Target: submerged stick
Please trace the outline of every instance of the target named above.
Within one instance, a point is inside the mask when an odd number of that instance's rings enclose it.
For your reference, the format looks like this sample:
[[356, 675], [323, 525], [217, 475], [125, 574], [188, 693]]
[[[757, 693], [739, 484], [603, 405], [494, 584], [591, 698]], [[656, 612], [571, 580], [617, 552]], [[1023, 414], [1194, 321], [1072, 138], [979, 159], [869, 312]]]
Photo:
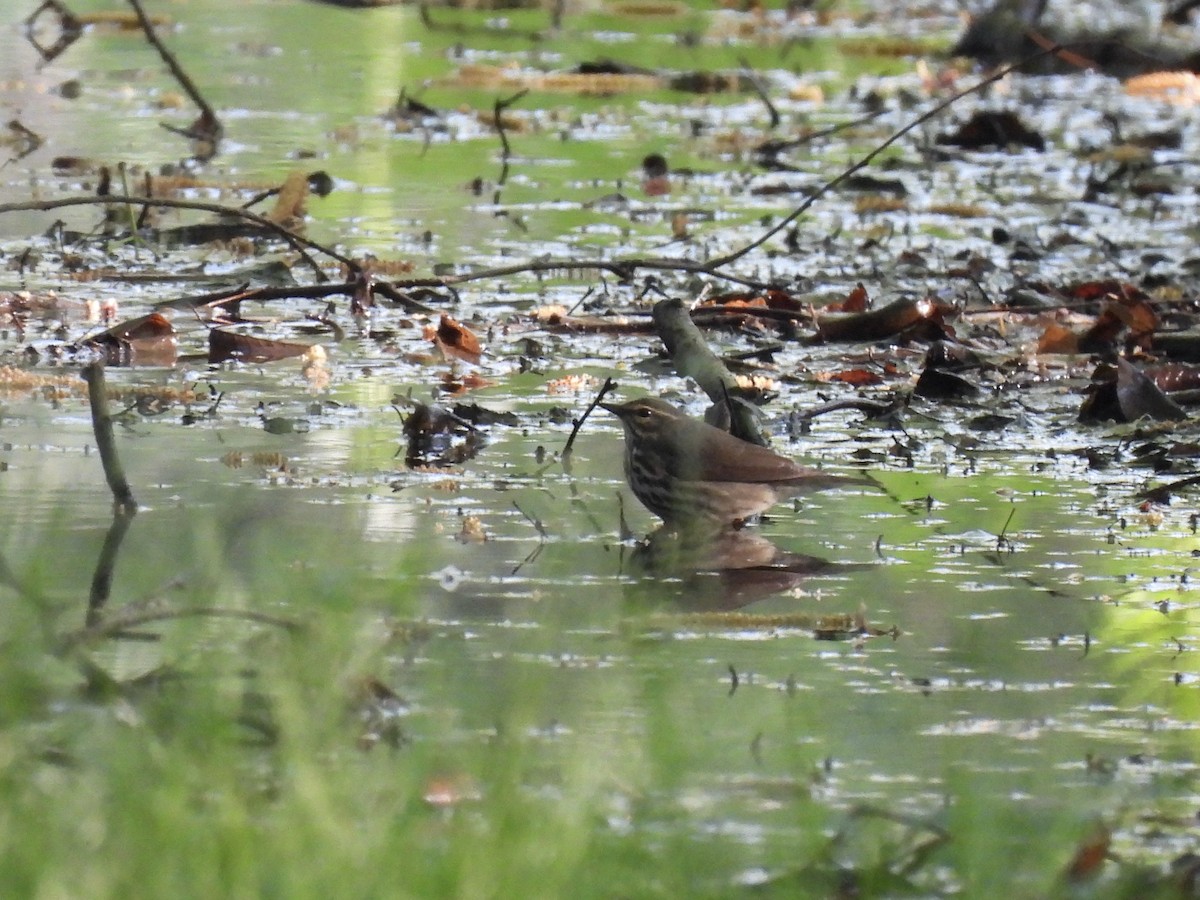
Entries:
[[578, 419], [574, 421], [572, 430], [560, 456], [565, 468], [569, 466], [574, 442], [583, 424], [608, 392], [614, 390], [617, 386], [611, 377], [607, 377], [596, 396]]
[[82, 376], [88, 384], [88, 393], [94, 432], [106, 480], [119, 510], [130, 516], [137, 512], [137, 504], [125, 475], [116, 450], [111, 417], [108, 412], [108, 402], [103, 364], [96, 362], [84, 366]]

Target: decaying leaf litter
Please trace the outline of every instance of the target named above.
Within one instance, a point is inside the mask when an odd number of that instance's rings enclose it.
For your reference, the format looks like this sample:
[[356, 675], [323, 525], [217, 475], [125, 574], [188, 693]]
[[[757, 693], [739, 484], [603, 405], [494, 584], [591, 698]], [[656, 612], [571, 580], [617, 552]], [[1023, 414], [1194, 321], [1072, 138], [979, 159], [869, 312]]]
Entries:
[[[298, 366], [316, 396], [351, 370], [384, 368], [415, 391], [395, 399], [405, 415], [406, 465], [469, 473], [490, 429], [539, 426], [552, 417], [577, 418], [614, 369], [623, 390], [668, 390], [700, 414], [701, 394], [670, 374], [679, 361], [657, 350], [663, 304], [679, 297], [727, 366], [720, 390], [743, 393], [766, 408], [771, 426], [832, 466], [872, 468], [1024, 466], [1092, 472], [1129, 504], [1189, 501], [1197, 442], [1188, 423], [1195, 394], [1195, 126], [1189, 114], [1187, 78], [1161, 79], [1168, 89], [1083, 71], [1052, 77], [1003, 76], [949, 104], [955, 88], [991, 76], [937, 60], [934, 67], [838, 100], [839, 130], [818, 138], [795, 106], [771, 129], [771, 94], [729, 108], [756, 118], [750, 127], [708, 128], [695, 141], [709, 167], [668, 172], [648, 164], [644, 186], [622, 183], [588, 201], [604, 219], [627, 223], [608, 253], [568, 235], [547, 254], [480, 253], [426, 273], [408, 259], [368, 259], [348, 241], [305, 238], [305, 216], [331, 184], [318, 170], [299, 171], [276, 189], [240, 191], [210, 181], [222, 202], [198, 204], [187, 197], [206, 183], [203, 166], [175, 184], [108, 160], [58, 159], [55, 177], [79, 184], [97, 178], [105, 193], [5, 204], [0, 213], [94, 205], [102, 237], [61, 227], [5, 252], [18, 280], [0, 306], [8, 331], [4, 385], [14, 388], [102, 354], [116, 381], [137, 384], [150, 366]], [[537, 203], [508, 208], [509, 180], [522, 172], [523, 91], [636, 90], [657, 73], [578, 71], [576, 80], [463, 68], [458, 76], [494, 86], [500, 97], [477, 117], [497, 144], [497, 171], [460, 190], [481, 200], [469, 215], [508, 217], [518, 229], [539, 218]], [[221, 394], [221, 368], [192, 385], [135, 388], [135, 411], [186, 424], [259, 414], [268, 431], [290, 422]], [[507, 398], [471, 402], [470, 391], [528, 373], [542, 378], [566, 411], [529, 413]], [[767, 551], [767, 564], [750, 566], [756, 580], [721, 587], [736, 607], [787, 585], [762, 576], [790, 570]], [[202, 104], [189, 129], [197, 159], [219, 159], [223, 130], [212, 107]], [[126, 282], [182, 272], [200, 285], [183, 295], [163, 277], [152, 302], [129, 304]], [[434, 130], [447, 113], [402, 96], [392, 122]], [[269, 212], [238, 212], [233, 224], [201, 219], [176, 225], [171, 207], [211, 213], [232, 211], [254, 193]], [[871, 633], [862, 615], [839, 628], [815, 625], [816, 635]], [[752, 78], [706, 80], [705, 91], [751, 91]], [[200, 261], [215, 248], [234, 265], [215, 279]], [[14, 128], [16, 156], [36, 150], [33, 132]], [[320, 403], [305, 410], [306, 427], [323, 427]], [[1004, 549], [1012, 549], [1005, 523], [988, 523]], [[677, 627], [720, 627], [721, 619], [692, 618]], [[861, 170], [847, 162], [870, 154], [877, 164]], [[882, 154], [873, 150], [913, 122]], [[731, 555], [762, 560], [740, 545]], [[724, 627], [748, 627], [739, 613]], [[817, 140], [821, 150], [792, 161]]]

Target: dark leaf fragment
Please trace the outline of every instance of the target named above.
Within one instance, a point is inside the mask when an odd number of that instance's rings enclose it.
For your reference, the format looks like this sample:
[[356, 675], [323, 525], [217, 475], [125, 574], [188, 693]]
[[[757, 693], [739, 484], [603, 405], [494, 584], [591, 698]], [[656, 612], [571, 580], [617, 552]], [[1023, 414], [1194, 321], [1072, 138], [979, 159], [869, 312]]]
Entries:
[[966, 149], [994, 148], [1005, 149], [1013, 145], [1028, 147], [1040, 152], [1045, 149], [1045, 140], [1040, 134], [1027, 128], [1013, 112], [977, 112], [953, 134], [938, 136], [937, 144], [957, 146]]
[[257, 337], [245, 334], [230, 329], [214, 328], [209, 331], [209, 363], [214, 364], [232, 360], [250, 363], [270, 362], [304, 355], [310, 349], [308, 345]]
[[174, 328], [166, 317], [159, 313], [153, 313], [120, 323], [99, 334], [81, 341], [76, 347], [100, 348], [105, 352], [107, 364], [116, 366], [141, 365], [172, 365], [177, 357], [178, 343]]
[[903, 332], [911, 332], [908, 336], [919, 339], [936, 340], [954, 336], [953, 329], [945, 324], [942, 308], [932, 299], [927, 298], [917, 301], [901, 299], [882, 307], [859, 313], [820, 316], [817, 320], [817, 337], [829, 341], [871, 341], [895, 336]]

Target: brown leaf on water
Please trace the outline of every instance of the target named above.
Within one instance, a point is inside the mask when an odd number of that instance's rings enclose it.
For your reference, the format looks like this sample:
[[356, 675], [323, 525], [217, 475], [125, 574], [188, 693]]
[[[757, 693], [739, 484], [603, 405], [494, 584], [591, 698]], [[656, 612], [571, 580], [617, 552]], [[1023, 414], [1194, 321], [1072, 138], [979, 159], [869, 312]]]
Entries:
[[1039, 339], [1037, 350], [1038, 354], [1075, 354], [1079, 352], [1079, 338], [1069, 329], [1057, 323], [1051, 322]]
[[146, 365], [172, 365], [177, 357], [178, 343], [174, 328], [166, 317], [159, 313], [153, 313], [122, 322], [103, 332], [80, 342], [81, 346], [103, 348], [109, 365], [122, 366], [137, 364]]
[[980, 391], [974, 384], [959, 375], [930, 366], [925, 366], [914, 388], [914, 394], [929, 399], [961, 399], [975, 395]]
[[1145, 299], [1146, 295], [1132, 284], [1114, 279], [1103, 279], [1105, 280], [1080, 282], [1066, 288], [1061, 292], [1070, 299], [1089, 301], [1102, 299], [1108, 297], [1124, 297]]
[[1045, 140], [1040, 134], [1027, 128], [1014, 112], [1001, 111], [997, 112], [977, 112], [954, 133], [937, 137], [936, 143], [943, 145], [952, 145], [967, 149], [997, 148], [1003, 150], [1015, 145], [1028, 147], [1038, 151], [1045, 150]]
[[432, 339], [447, 359], [458, 359], [477, 365], [481, 362], [482, 348], [478, 338], [472, 331], [448, 315], [442, 314], [437, 329], [432, 334]]
[[1064, 873], [1067, 880], [1074, 882], [1089, 880], [1097, 876], [1107, 857], [1110, 848], [1112, 835], [1108, 827], [1100, 823], [1081, 843], [1076, 849], [1075, 853]]
[[311, 349], [310, 345], [274, 340], [252, 336], [230, 329], [214, 328], [209, 330], [209, 364], [215, 364], [230, 360], [252, 363], [269, 362], [306, 355]]
[[807, 304], [788, 292], [777, 288], [771, 288], [761, 292], [728, 292], [712, 295], [696, 308], [713, 307], [761, 307], [792, 312], [802, 312], [807, 308]]
[[1190, 71], [1174, 71], [1170, 72], [1152, 72], [1130, 78], [1124, 83], [1125, 92], [1130, 95], [1144, 97], [1179, 105], [1190, 106], [1200, 102], [1200, 76]]
[[473, 543], [486, 543], [489, 539], [480, 519], [474, 516], [465, 516], [462, 521], [462, 525], [459, 533], [455, 538], [458, 542], [466, 544]]
[[823, 308], [825, 312], [859, 313], [867, 310], [870, 305], [869, 293], [860, 281], [843, 301], [830, 304]]
[[860, 368], [843, 370], [829, 374], [822, 373], [817, 375], [817, 380], [821, 382], [840, 382], [860, 387], [880, 384], [885, 380], [879, 373]]
[[444, 392], [455, 395], [468, 391], [492, 386], [496, 383], [476, 373], [459, 374], [452, 372], [444, 372], [441, 378], [441, 387]]
[[272, 210], [266, 214], [265, 218], [285, 227], [294, 228], [302, 221], [306, 211], [305, 206], [309, 191], [309, 182], [307, 173], [300, 171], [293, 171], [288, 175], [280, 189]]
[[1129, 331], [1126, 341], [1127, 348], [1145, 348], [1149, 346], [1159, 323], [1158, 316], [1146, 298], [1125, 295], [1113, 297], [1106, 303], [1093, 326], [1079, 338], [1079, 350], [1086, 353], [1101, 352], [1110, 348], [1125, 328]]
[[911, 332], [910, 336], [917, 339], [936, 340], [954, 337], [954, 330], [945, 323], [942, 308], [932, 299], [927, 298], [917, 301], [901, 299], [882, 307], [859, 313], [820, 315], [816, 322], [818, 337], [828, 341], [871, 341], [895, 336], [903, 332]]

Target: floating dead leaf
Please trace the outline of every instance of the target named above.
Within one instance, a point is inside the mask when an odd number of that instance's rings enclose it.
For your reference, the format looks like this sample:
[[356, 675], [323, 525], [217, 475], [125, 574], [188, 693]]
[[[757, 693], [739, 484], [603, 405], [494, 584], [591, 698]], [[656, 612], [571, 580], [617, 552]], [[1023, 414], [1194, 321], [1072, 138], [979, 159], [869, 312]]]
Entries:
[[1152, 341], [1152, 337], [1158, 326], [1158, 317], [1146, 297], [1139, 292], [1137, 296], [1124, 296], [1109, 295], [1111, 299], [1105, 303], [1093, 326], [1078, 338], [1079, 352], [1090, 353], [1102, 352], [1111, 348], [1120, 334], [1128, 328], [1129, 333], [1126, 342], [1128, 348], [1146, 348]]
[[232, 329], [220, 328], [209, 329], [209, 364], [215, 364], [231, 360], [249, 363], [262, 363], [303, 356], [309, 353], [313, 348], [309, 345], [263, 338], [245, 334]]
[[1079, 845], [1064, 874], [1069, 881], [1076, 882], [1090, 880], [1097, 876], [1108, 855], [1112, 836], [1109, 829], [1101, 823]]
[[272, 210], [264, 217], [277, 224], [294, 229], [302, 222], [306, 211], [305, 206], [309, 191], [309, 178], [307, 173], [300, 171], [290, 172], [281, 186]]
[[460, 531], [455, 539], [462, 544], [487, 542], [489, 538], [480, 519], [474, 516], [464, 516]]
[[1012, 146], [1025, 146], [1041, 152], [1045, 149], [1045, 140], [1040, 134], [1027, 128], [1014, 112], [992, 112], [982, 111], [976, 113], [955, 132], [937, 137], [936, 143], [943, 145], [950, 145], [968, 149], [994, 148], [1004, 150]]
[[444, 372], [441, 377], [441, 387], [444, 392], [455, 395], [470, 391], [492, 386], [496, 383], [476, 373], [460, 374], [453, 372]]
[[59, 399], [72, 395], [83, 395], [86, 391], [86, 387], [76, 375], [52, 375], [36, 374], [27, 370], [11, 366], [0, 366], [0, 392], [9, 393], [40, 392], [50, 399]]
[[[75, 17], [81, 25], [107, 28], [120, 32], [139, 32], [143, 29], [138, 18], [135, 13], [118, 10], [103, 10], [94, 12], [79, 14]], [[147, 18], [156, 29], [164, 29], [172, 26], [172, 21], [166, 16], [159, 14], [148, 14]]]
[[1068, 286], [1061, 292], [1066, 296], [1073, 299], [1085, 301], [1091, 301], [1109, 298], [1126, 298], [1147, 299], [1145, 293], [1130, 283], [1112, 279], [1104, 280], [1079, 282]]
[[155, 102], [155, 108], [162, 110], [181, 110], [187, 105], [188, 101], [181, 93], [173, 91], [164, 91], [157, 96]]
[[1178, 105], [1194, 105], [1200, 101], [1200, 76], [1190, 71], [1174, 71], [1170, 72], [1154, 72], [1132, 77], [1124, 83], [1124, 91], [1130, 95], [1159, 100]]
[[807, 308], [807, 304], [785, 290], [771, 288], [759, 293], [737, 292], [728, 292], [714, 295], [696, 308], [703, 308], [713, 306], [732, 307], [763, 307], [791, 312], [804, 312]]
[[441, 406], [412, 402], [413, 410], [403, 419], [403, 433], [406, 439], [405, 463], [412, 469], [422, 469], [458, 465], [474, 457], [485, 444], [484, 436], [468, 421]]
[[791, 100], [811, 103], [815, 105], [822, 105], [825, 100], [823, 88], [819, 85], [803, 83], [796, 83], [788, 91], [788, 96]]
[[269, 469], [279, 472], [284, 473], [291, 471], [288, 457], [282, 453], [269, 451], [257, 451], [252, 454], [250, 458], [253, 464], [262, 468]]
[[882, 213], [900, 211], [907, 209], [907, 202], [902, 198], [878, 195], [872, 196], [862, 196], [855, 199], [854, 209], [857, 214], [863, 214]]
[[143, 365], [172, 365], [177, 357], [178, 343], [173, 327], [168, 319], [160, 313], [152, 313], [147, 315], [119, 323], [106, 331], [80, 342], [80, 346], [104, 349], [107, 364], [116, 366]]
[[519, 425], [521, 421], [519, 416], [511, 412], [488, 409], [476, 403], [456, 403], [453, 408], [453, 414], [464, 422], [468, 422], [476, 426], [506, 425], [511, 427]]
[[446, 358], [462, 360], [477, 365], [481, 362], [482, 349], [479, 340], [472, 331], [448, 315], [442, 313], [437, 329], [428, 334]]
[[18, 319], [35, 312], [45, 316], [53, 315], [60, 307], [60, 299], [56, 291], [32, 292], [24, 290], [20, 291], [0, 291], [0, 320], [9, 319]]
[[930, 204], [928, 211], [933, 214], [950, 216], [957, 218], [981, 218], [992, 213], [989, 209], [977, 204], [954, 202]]
[[[388, 260], [376, 258], [355, 260], [359, 265], [359, 271], [388, 278], [404, 277], [410, 275], [415, 269], [415, 264], [408, 260]], [[349, 267], [343, 264], [340, 270], [344, 279], [348, 280], [356, 273], [351, 271]]]
[[915, 330], [920, 333], [912, 336], [936, 340], [954, 337], [954, 330], [945, 324], [942, 308], [934, 301], [927, 298], [917, 301], [901, 299], [883, 307], [858, 313], [821, 315], [816, 319], [817, 336], [826, 341], [871, 341], [894, 336], [906, 331]]
[[818, 373], [815, 377], [818, 382], [838, 382], [860, 387], [880, 384], [885, 380], [879, 373], [859, 368], [842, 370], [831, 373]]
[[1037, 349], [1038, 354], [1075, 354], [1079, 352], [1079, 339], [1071, 330], [1055, 322], [1051, 322], [1039, 339]]
[[869, 293], [860, 281], [848, 294], [845, 300], [827, 305], [823, 311], [828, 312], [859, 313], [866, 311], [870, 305]]
[[929, 399], [961, 399], [975, 395], [980, 391], [974, 384], [959, 375], [930, 366], [925, 366], [914, 388], [914, 394]]
[[313, 345], [302, 355], [302, 375], [308, 383], [310, 391], [321, 392], [327, 389], [331, 380], [331, 375], [327, 363], [327, 356], [324, 348], [319, 345]]

